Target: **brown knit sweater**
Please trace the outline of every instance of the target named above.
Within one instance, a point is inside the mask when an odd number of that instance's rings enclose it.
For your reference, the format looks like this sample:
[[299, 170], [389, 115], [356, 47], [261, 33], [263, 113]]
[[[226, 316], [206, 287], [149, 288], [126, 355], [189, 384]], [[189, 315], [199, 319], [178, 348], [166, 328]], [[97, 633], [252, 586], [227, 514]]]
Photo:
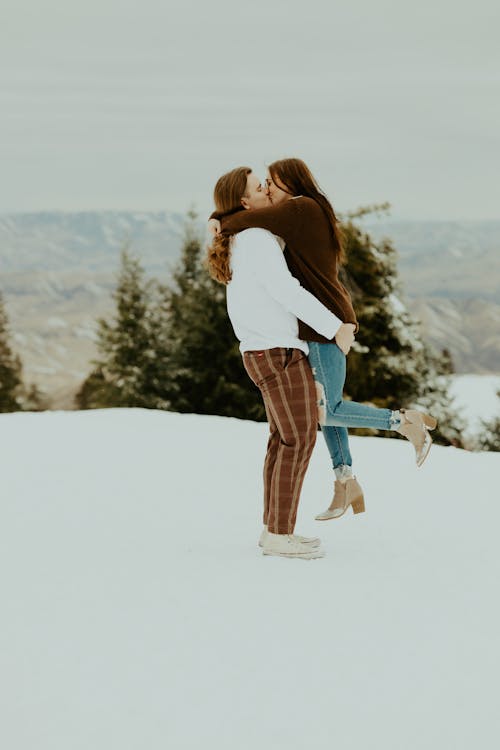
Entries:
[[[253, 210], [243, 210], [224, 216], [214, 213], [211, 217], [220, 218], [223, 232], [232, 235], [247, 229], [258, 227], [263, 228], [282, 238], [286, 244], [284, 256], [291, 274], [311, 293], [343, 322], [356, 324], [356, 331], [358, 324], [349, 293], [339, 280], [335, 246], [329, 222], [323, 210], [313, 199], [306, 197], [290, 198], [279, 205]], [[328, 342], [328, 340], [299, 320], [299, 337], [304, 341]]]

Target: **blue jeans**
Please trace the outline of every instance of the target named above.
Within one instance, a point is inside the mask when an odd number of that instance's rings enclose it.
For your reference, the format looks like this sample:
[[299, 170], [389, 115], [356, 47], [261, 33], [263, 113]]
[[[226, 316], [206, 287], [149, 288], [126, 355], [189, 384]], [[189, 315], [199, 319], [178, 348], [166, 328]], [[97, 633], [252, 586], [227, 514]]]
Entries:
[[308, 342], [309, 350], [309, 361], [312, 369], [318, 396], [319, 421], [332, 461], [334, 469], [343, 465], [353, 466], [349, 445], [347, 427], [363, 427], [388, 430], [394, 429], [396, 425], [392, 410], [373, 407], [356, 402], [343, 400], [343, 391], [346, 375], [346, 357], [336, 343], [328, 343]]

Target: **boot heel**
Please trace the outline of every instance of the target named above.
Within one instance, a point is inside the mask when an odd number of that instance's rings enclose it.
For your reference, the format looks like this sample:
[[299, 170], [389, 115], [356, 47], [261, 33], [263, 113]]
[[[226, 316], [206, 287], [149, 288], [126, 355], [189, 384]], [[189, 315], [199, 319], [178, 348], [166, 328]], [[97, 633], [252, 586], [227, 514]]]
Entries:
[[365, 503], [364, 498], [361, 498], [351, 503], [354, 515], [355, 514], [365, 512]]
[[423, 417], [424, 424], [430, 429], [435, 429], [437, 425], [437, 420], [431, 416], [426, 414]]

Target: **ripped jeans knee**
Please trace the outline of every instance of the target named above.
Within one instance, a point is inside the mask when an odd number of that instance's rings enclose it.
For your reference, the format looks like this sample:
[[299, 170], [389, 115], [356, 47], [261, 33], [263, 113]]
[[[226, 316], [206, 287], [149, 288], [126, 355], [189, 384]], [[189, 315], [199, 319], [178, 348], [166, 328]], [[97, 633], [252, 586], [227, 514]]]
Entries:
[[312, 368], [316, 392], [316, 401], [318, 413], [318, 423], [321, 425], [325, 425], [327, 416], [327, 400], [324, 385], [317, 379], [316, 372], [316, 368]]

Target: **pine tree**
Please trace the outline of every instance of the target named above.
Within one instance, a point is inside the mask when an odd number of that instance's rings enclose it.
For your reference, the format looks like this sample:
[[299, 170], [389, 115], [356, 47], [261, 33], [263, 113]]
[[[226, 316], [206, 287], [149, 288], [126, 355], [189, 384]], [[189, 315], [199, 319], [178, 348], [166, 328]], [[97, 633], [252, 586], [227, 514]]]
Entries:
[[38, 412], [45, 411], [50, 408], [50, 399], [44, 391], [35, 383], [31, 383], [30, 385], [23, 386], [19, 398], [20, 405], [23, 411]]
[[22, 389], [22, 368], [21, 361], [18, 355], [14, 354], [9, 343], [9, 324], [2, 295], [0, 292], [0, 412], [13, 412], [21, 409], [20, 397]]
[[[496, 416], [489, 420], [481, 420], [482, 428], [481, 434], [478, 437], [476, 446], [478, 450], [500, 452], [500, 417]], [[497, 397], [500, 398], [500, 391], [497, 392]]]
[[[112, 322], [100, 320], [98, 344], [100, 358], [95, 361], [96, 367], [82, 386], [76, 400], [80, 408], [95, 408], [105, 406], [136, 406], [264, 420], [265, 414], [259, 391], [250, 381], [243, 367], [238, 344], [227, 315], [224, 288], [210, 278], [202, 260], [202, 244], [196, 228], [196, 216], [192, 211], [188, 217], [181, 257], [169, 286], [161, 285], [152, 280], [146, 283], [140, 263], [123, 253], [122, 269], [115, 297], [117, 312]], [[376, 242], [354, 222], [369, 209], [346, 218], [343, 228], [346, 242], [347, 264], [342, 278], [351, 293], [360, 324], [357, 340], [349, 355], [345, 397], [393, 409], [403, 406], [426, 409], [439, 419], [439, 427], [433, 434], [439, 443], [462, 445], [461, 434], [465, 426], [454, 412], [448, 394], [451, 359], [447, 351], [437, 358], [423, 343], [416, 324], [402, 301], [396, 269], [396, 252], [389, 240]]]
[[163, 288], [164, 307], [168, 316], [168, 360], [166, 388], [171, 409], [180, 412], [193, 412], [201, 414], [214, 414], [259, 420], [266, 419], [259, 392], [251, 382], [243, 367], [238, 343], [227, 315], [224, 287], [212, 280], [208, 274], [202, 259], [202, 243], [196, 228], [194, 212], [189, 212], [180, 262], [173, 274], [173, 284], [168, 288]]
[[145, 281], [143, 269], [137, 259], [124, 250], [121, 256], [121, 267], [117, 288], [113, 294], [116, 306], [115, 316], [110, 320], [99, 319], [97, 347], [99, 355], [94, 362], [95, 368], [82, 385], [76, 397], [78, 408], [128, 407], [168, 408], [170, 404], [163, 398], [163, 387], [157, 372], [157, 360], [160, 352], [157, 289], [155, 281]]
[[466, 429], [466, 421], [459, 415], [450, 393], [451, 380], [450, 376], [454, 371], [450, 353], [445, 349], [438, 355], [434, 354], [427, 345], [424, 345], [425, 360], [420, 373], [420, 388], [413, 401], [414, 405], [433, 415], [438, 421], [438, 426], [432, 433], [434, 441], [446, 445], [452, 445], [460, 448], [465, 446], [463, 436]]
[[[461, 435], [465, 426], [454, 411], [448, 394], [451, 359], [448, 352], [438, 359], [422, 341], [417, 325], [402, 300], [402, 294], [397, 275], [397, 252], [388, 238], [377, 243], [353, 221], [379, 207], [374, 207], [351, 214], [343, 225], [347, 262], [341, 275], [352, 296], [360, 327], [347, 361], [346, 396], [356, 401], [372, 403], [380, 407], [395, 409], [403, 406], [426, 409], [438, 419], [438, 429], [432, 434], [439, 443], [462, 445]], [[362, 434], [367, 431], [355, 431]]]

